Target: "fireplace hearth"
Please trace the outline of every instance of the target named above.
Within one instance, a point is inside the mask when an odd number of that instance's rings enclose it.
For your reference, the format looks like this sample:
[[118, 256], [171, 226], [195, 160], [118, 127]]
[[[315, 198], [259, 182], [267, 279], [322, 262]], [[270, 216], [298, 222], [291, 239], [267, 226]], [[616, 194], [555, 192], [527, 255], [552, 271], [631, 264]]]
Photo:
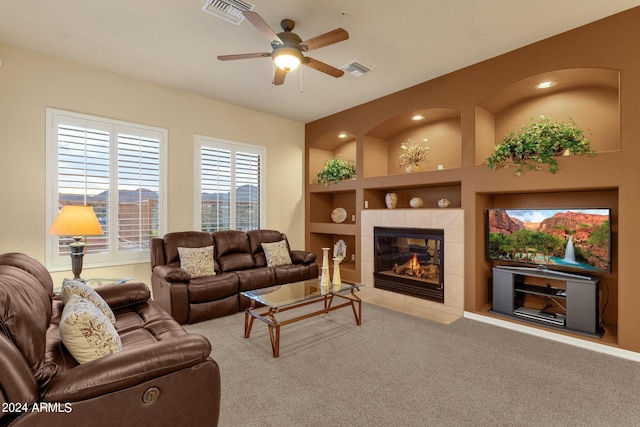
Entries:
[[398, 227], [374, 227], [374, 287], [385, 290], [442, 303], [444, 302], [444, 230], [439, 229], [406, 228]]

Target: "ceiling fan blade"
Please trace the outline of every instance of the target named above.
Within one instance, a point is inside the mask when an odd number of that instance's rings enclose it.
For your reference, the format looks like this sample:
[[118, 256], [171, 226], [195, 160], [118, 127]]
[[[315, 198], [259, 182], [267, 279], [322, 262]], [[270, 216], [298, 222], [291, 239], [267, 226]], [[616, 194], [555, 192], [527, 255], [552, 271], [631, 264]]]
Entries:
[[287, 72], [277, 67], [274, 74], [273, 83], [274, 86], [281, 85], [284, 83], [285, 78], [287, 74]]
[[323, 62], [314, 59], [309, 57], [305, 57], [302, 62], [303, 64], [312, 68], [316, 70], [337, 78], [337, 77], [341, 77], [344, 73], [344, 71], [336, 68]]
[[231, 60], [246, 59], [250, 59], [264, 57], [270, 57], [272, 53], [263, 52], [261, 53], [253, 53], [241, 54], [225, 55], [221, 55], [216, 58], [219, 60], [224, 61]]
[[323, 47], [346, 40], [350, 37], [347, 31], [341, 28], [339, 28], [334, 30], [312, 38], [304, 41], [300, 43], [304, 51], [309, 51]]
[[244, 11], [243, 14], [254, 26], [257, 29], [268, 39], [270, 43], [284, 44], [279, 37], [263, 19], [260, 15], [255, 12], [251, 11]]

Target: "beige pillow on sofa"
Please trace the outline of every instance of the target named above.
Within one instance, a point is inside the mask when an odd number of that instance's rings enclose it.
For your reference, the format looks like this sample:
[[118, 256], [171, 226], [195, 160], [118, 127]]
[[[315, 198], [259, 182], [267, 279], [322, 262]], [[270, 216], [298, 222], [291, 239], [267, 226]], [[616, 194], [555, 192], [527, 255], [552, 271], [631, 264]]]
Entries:
[[102, 297], [93, 289], [84, 283], [76, 280], [64, 279], [61, 291], [61, 297], [63, 304], [67, 304], [71, 296], [75, 294], [95, 304], [107, 317], [111, 323], [115, 325], [116, 320], [113, 312], [110, 307]]
[[59, 330], [62, 341], [78, 363], [82, 364], [122, 350], [121, 340], [114, 326], [101, 310], [90, 301], [76, 294], [72, 294], [65, 305], [60, 319]]
[[287, 245], [286, 240], [282, 240], [282, 241], [270, 243], [262, 243], [261, 245], [263, 249], [267, 263], [267, 267], [272, 267], [286, 265], [291, 265], [292, 263]]
[[205, 246], [207, 247], [196, 248], [178, 247], [178, 251], [180, 259], [181, 268], [185, 270], [190, 274], [192, 278], [215, 275], [215, 266], [213, 256], [213, 246]]

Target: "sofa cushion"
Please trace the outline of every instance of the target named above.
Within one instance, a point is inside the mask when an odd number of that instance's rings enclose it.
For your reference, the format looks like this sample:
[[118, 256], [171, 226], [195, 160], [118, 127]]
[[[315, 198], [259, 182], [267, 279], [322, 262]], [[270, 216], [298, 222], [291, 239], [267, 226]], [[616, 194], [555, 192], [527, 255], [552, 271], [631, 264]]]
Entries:
[[250, 242], [250, 248], [257, 267], [263, 267], [267, 266], [265, 255], [263, 250], [262, 243], [269, 243], [278, 242], [282, 240], [286, 240], [286, 235], [276, 230], [268, 230], [261, 229], [257, 230], [251, 230], [246, 232]]
[[291, 265], [292, 263], [288, 247], [286, 240], [280, 240], [282, 241], [271, 243], [262, 243], [261, 245], [263, 249], [268, 267], [273, 267], [285, 265]]
[[121, 340], [114, 326], [101, 310], [88, 300], [73, 293], [65, 305], [61, 316], [59, 328], [61, 339], [65, 346], [77, 361], [82, 364], [122, 350]]
[[89, 301], [102, 311], [112, 324], [115, 324], [116, 320], [113, 312], [109, 306], [97, 292], [84, 283], [76, 280], [64, 279], [61, 291], [61, 297], [63, 304], [67, 304], [72, 295], [77, 295]]
[[277, 284], [282, 284], [291, 283], [295, 282], [302, 281], [312, 278], [310, 275], [310, 267], [303, 265], [287, 265], [275, 267], [275, 271], [276, 279]]
[[226, 230], [214, 233], [215, 244], [218, 262], [221, 270], [226, 272], [250, 269], [255, 268], [255, 262], [250, 250], [250, 246], [248, 237], [246, 233], [238, 230]]
[[187, 247], [196, 248], [210, 246], [214, 244], [212, 235], [210, 233], [194, 231], [186, 231], [182, 232], [174, 232], [165, 234], [163, 238], [166, 264], [176, 263], [180, 261], [178, 250], [179, 247]]
[[195, 278], [215, 275], [214, 257], [213, 256], [214, 249], [213, 245], [199, 248], [181, 247], [178, 248], [181, 268], [188, 272], [192, 279]]
[[276, 285], [276, 277], [274, 268], [268, 267], [264, 267], [260, 268], [254, 268], [250, 270], [237, 271], [234, 273], [238, 276], [239, 282], [239, 290], [244, 291], [253, 290]]
[[237, 294], [239, 286], [239, 281], [237, 275], [233, 273], [222, 273], [215, 276], [209, 276], [193, 279], [187, 284], [188, 294], [189, 303], [200, 303], [217, 300]]

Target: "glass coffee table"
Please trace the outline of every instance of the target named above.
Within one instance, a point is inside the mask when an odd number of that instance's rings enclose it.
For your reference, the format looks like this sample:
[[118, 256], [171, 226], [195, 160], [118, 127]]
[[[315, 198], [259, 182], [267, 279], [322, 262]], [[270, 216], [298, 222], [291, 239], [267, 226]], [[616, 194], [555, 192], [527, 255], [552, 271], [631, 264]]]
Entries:
[[[339, 285], [330, 285], [326, 290], [321, 288], [318, 278], [304, 281], [280, 285], [249, 291], [244, 291], [240, 293], [251, 300], [251, 305], [245, 311], [244, 337], [249, 339], [254, 319], [259, 319], [268, 325], [270, 339], [274, 358], [279, 357], [280, 335], [280, 327], [292, 323], [346, 307], [352, 307], [357, 326], [361, 325], [361, 299], [354, 293], [363, 285], [357, 284], [343, 283]], [[277, 314], [316, 303], [322, 304], [320, 309], [282, 320], [276, 318]], [[334, 299], [341, 302], [334, 305]], [[260, 303], [265, 307], [255, 307]]]

